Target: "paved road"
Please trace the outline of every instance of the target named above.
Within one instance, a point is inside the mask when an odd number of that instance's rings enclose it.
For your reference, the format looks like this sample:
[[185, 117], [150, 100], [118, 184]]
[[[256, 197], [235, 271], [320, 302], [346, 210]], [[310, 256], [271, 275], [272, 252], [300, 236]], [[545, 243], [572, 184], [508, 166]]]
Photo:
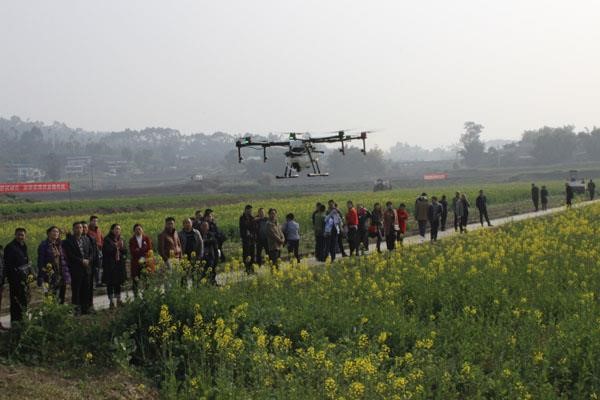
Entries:
[[[498, 226], [513, 222], [540, 217], [564, 211], [566, 207], [557, 207], [544, 211], [532, 212], [491, 220], [493, 226]], [[218, 283], [222, 284], [228, 281], [233, 282], [248, 278], [244, 272], [239, 273], [219, 274], [217, 278]], [[94, 305], [97, 310], [106, 309], [110, 306], [106, 295], [94, 296]], [[422, 243], [421, 237], [417, 235], [404, 238], [404, 245], [413, 245]], [[438, 237], [440, 239], [457, 234], [452, 228], [443, 232], [439, 232]], [[0, 321], [5, 328], [10, 326], [10, 315], [4, 315], [0, 317]], [[573, 207], [582, 207], [599, 202], [600, 200], [588, 201], [575, 204]], [[484, 228], [478, 223], [468, 225], [467, 229], [471, 231]], [[129, 291], [123, 294], [123, 299], [130, 298], [134, 295]], [[375, 244], [371, 244], [370, 251], [376, 251]], [[310, 263], [317, 263], [313, 257], [307, 260]], [[267, 273], [266, 268], [257, 273]], [[382, 249], [385, 249], [385, 242], [382, 242]]]

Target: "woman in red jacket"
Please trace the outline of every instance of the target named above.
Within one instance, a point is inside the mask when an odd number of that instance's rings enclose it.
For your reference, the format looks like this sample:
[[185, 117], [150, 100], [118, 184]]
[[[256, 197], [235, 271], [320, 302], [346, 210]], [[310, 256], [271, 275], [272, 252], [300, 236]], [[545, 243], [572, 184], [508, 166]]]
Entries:
[[398, 240], [401, 244], [402, 243], [407, 229], [407, 222], [410, 216], [407, 210], [406, 209], [406, 205], [402, 202], [397, 210], [397, 214], [399, 227], [399, 231], [397, 237], [397, 242]]
[[152, 241], [148, 236], [144, 234], [143, 227], [139, 224], [135, 224], [133, 229], [134, 233], [129, 242], [129, 246], [131, 257], [131, 269], [132, 287], [134, 292], [134, 296], [138, 297], [138, 285], [142, 267], [145, 266], [147, 270], [153, 270], [154, 266], [154, 261], [151, 253], [152, 249]]

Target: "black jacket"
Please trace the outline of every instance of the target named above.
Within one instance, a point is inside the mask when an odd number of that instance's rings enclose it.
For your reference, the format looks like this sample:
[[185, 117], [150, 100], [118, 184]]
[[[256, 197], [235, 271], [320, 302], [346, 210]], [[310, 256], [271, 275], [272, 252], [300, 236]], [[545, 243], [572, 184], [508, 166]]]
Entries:
[[487, 199], [485, 195], [479, 195], [476, 199], [476, 207], [480, 210], [485, 210], [487, 206]]
[[107, 235], [104, 239], [102, 250], [103, 258], [103, 270], [102, 279], [103, 283], [113, 286], [122, 284], [126, 279], [126, 261], [127, 247], [124, 242], [122, 249], [118, 249], [115, 243], [113, 235]]
[[[86, 235], [82, 236], [83, 242], [83, 253], [81, 252], [77, 242], [73, 235], [68, 235], [66, 239], [62, 243], [66, 261], [72, 276], [76, 272], [86, 271], [89, 272], [93, 261], [92, 257], [94, 256], [90, 239]], [[90, 261], [89, 267], [84, 267], [83, 262], [84, 258]]]
[[241, 214], [239, 221], [239, 228], [241, 240], [245, 243], [252, 243], [256, 241], [257, 234], [256, 229], [256, 225], [255, 220], [253, 216], [248, 216], [245, 214]]
[[4, 263], [4, 276], [9, 277], [17, 272], [17, 269], [21, 266], [29, 264], [29, 260], [27, 246], [26, 244], [20, 245], [15, 239], [5, 247], [3, 259]]

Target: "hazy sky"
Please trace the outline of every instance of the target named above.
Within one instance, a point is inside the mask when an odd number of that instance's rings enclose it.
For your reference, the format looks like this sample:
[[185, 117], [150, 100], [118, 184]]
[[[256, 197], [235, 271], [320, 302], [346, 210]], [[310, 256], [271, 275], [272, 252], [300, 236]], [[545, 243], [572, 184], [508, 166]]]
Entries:
[[380, 145], [400, 141], [432, 147], [456, 143], [464, 121], [473, 120], [485, 125], [484, 139], [518, 138], [523, 130], [549, 125], [575, 124], [579, 129], [600, 125], [600, 1], [507, 0], [377, 1], [321, 0], [166, 1], [0, 0], [0, 116], [16, 115], [49, 123], [56, 120], [89, 130], [140, 129], [149, 125], [177, 128], [184, 133], [224, 131], [229, 133], [382, 128], [375, 142]]

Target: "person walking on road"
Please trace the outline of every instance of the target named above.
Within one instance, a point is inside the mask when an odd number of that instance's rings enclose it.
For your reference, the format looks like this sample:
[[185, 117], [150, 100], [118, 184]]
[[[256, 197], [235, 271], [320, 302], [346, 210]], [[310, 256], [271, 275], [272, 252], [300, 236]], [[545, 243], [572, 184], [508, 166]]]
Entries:
[[432, 243], [437, 241], [438, 231], [440, 226], [440, 222], [442, 213], [442, 207], [438, 200], [436, 196], [432, 196], [431, 203], [428, 208], [428, 217], [430, 225], [430, 237]]
[[549, 193], [545, 185], [544, 184], [541, 188], [540, 192], [541, 206], [542, 210], [545, 211], [547, 210], [548, 200]]
[[590, 179], [587, 186], [588, 192], [590, 197], [590, 201], [594, 200], [595, 194], [595, 184], [592, 179]]
[[418, 224], [418, 228], [421, 242], [424, 242], [428, 221], [429, 201], [426, 193], [422, 193], [415, 201], [415, 212], [414, 214]]
[[485, 225], [483, 224], [484, 218], [487, 223], [488, 226], [492, 226], [492, 225], [489, 219], [487, 209], [487, 198], [484, 194], [483, 190], [480, 190], [479, 193], [478, 197], [476, 199], [476, 206], [479, 212], [479, 214], [481, 226]]
[[566, 190], [566, 206], [567, 208], [571, 208], [574, 195], [573, 188], [567, 183], [565, 184]]
[[537, 212], [539, 209], [539, 202], [540, 192], [539, 188], [534, 184], [536, 183], [532, 183], [531, 188], [531, 196], [535, 211]]

